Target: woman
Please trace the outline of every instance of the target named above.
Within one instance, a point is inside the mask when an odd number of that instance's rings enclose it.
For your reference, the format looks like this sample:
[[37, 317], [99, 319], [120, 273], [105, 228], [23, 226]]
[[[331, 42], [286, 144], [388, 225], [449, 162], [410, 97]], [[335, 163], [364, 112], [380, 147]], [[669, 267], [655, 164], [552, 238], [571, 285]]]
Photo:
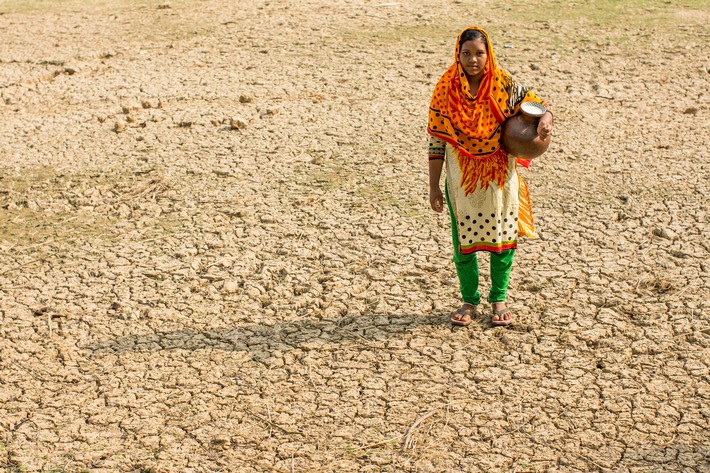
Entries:
[[[487, 299], [492, 304], [492, 325], [510, 325], [513, 321], [513, 314], [506, 306], [507, 290], [518, 236], [535, 236], [527, 187], [516, 171], [517, 163], [526, 166], [530, 163], [510, 156], [501, 145], [501, 128], [505, 119], [520, 113], [520, 103], [527, 101], [543, 103], [534, 93], [514, 82], [511, 76], [498, 67], [487, 32], [477, 27], [469, 27], [458, 36], [454, 62], [437, 83], [431, 101], [428, 120], [430, 204], [434, 211], [443, 212], [443, 195], [439, 184], [442, 168], [446, 164], [446, 200], [451, 218], [455, 265], [464, 304], [452, 314], [451, 324], [467, 326], [477, 314], [480, 301], [478, 266], [476, 252], [487, 250], [490, 254], [491, 288]], [[552, 133], [552, 115], [548, 110], [539, 120], [537, 132], [543, 140]]]

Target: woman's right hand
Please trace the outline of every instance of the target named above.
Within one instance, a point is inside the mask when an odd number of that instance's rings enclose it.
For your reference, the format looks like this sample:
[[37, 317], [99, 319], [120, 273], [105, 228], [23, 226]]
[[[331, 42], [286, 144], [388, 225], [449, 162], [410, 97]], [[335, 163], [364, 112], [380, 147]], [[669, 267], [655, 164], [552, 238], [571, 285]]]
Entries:
[[544, 140], [552, 134], [552, 113], [548, 111], [539, 119], [538, 125], [537, 132], [541, 139]]
[[432, 209], [438, 213], [441, 213], [443, 210], [443, 194], [440, 187], [431, 187], [430, 190], [430, 204]]

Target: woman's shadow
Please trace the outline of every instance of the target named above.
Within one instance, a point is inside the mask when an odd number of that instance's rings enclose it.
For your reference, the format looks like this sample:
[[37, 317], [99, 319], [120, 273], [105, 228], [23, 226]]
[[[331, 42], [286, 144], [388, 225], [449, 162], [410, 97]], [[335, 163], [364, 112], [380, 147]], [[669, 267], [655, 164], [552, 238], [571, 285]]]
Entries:
[[362, 345], [381, 346], [391, 338], [399, 338], [421, 326], [447, 326], [448, 319], [438, 314], [398, 315], [373, 314], [351, 316], [347, 315], [336, 319], [319, 319], [311, 318], [285, 322], [277, 322], [271, 325], [255, 323], [245, 323], [233, 326], [202, 331], [190, 329], [161, 331], [157, 330], [147, 334], [122, 336], [84, 345], [83, 349], [98, 354], [137, 352], [154, 352], [170, 350], [185, 350], [192, 351], [206, 349], [258, 352], [262, 354], [296, 348], [307, 350], [318, 350], [330, 345], [352, 342]]

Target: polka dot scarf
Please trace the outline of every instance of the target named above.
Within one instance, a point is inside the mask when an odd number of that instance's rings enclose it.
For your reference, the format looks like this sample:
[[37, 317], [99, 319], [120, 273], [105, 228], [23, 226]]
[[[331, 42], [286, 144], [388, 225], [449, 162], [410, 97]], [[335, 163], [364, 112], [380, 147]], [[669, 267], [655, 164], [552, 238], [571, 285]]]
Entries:
[[[479, 27], [470, 27], [459, 34], [456, 44], [455, 61], [442, 76], [436, 86], [431, 100], [428, 121], [428, 132], [454, 146], [465, 157], [481, 158], [489, 156], [500, 149], [500, 141], [501, 125], [507, 117], [512, 116], [518, 110], [509, 108], [509, 90], [512, 83], [511, 77], [497, 66], [494, 52], [486, 32]], [[473, 96], [463, 69], [459, 61], [460, 45], [461, 36], [467, 31], [473, 29], [482, 33], [487, 43], [488, 58], [477, 94]]]

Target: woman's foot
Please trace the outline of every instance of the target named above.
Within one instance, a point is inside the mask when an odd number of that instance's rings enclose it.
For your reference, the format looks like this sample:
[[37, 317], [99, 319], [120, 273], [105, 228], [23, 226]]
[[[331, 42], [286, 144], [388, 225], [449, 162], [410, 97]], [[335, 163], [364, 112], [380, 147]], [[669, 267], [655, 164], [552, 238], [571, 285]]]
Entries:
[[473, 316], [477, 316], [478, 314], [477, 306], [469, 303], [465, 303], [452, 314], [451, 321], [452, 325], [462, 326], [466, 326], [470, 324], [473, 320]]
[[509, 325], [513, 322], [514, 316], [511, 310], [506, 307], [505, 302], [496, 302], [492, 304], [492, 309], [493, 315], [491, 321], [494, 326], [502, 326]]

